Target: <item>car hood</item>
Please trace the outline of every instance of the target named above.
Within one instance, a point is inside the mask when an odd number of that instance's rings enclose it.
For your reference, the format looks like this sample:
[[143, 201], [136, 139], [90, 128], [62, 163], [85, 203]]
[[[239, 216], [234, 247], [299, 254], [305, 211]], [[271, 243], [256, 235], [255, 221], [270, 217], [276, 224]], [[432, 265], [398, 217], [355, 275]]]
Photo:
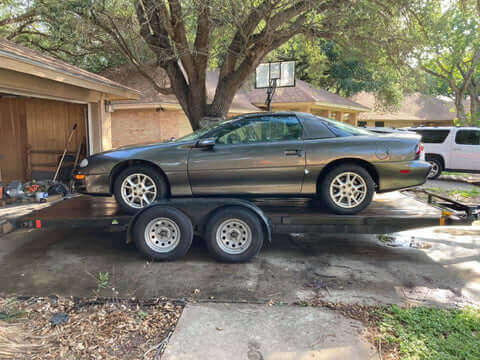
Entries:
[[150, 150], [159, 150], [171, 148], [180, 146], [185, 145], [192, 144], [192, 142], [165, 142], [163, 143], [157, 143], [143, 144], [129, 145], [120, 147], [110, 150], [95, 154], [94, 156], [107, 156], [119, 153], [127, 154], [133, 154]]

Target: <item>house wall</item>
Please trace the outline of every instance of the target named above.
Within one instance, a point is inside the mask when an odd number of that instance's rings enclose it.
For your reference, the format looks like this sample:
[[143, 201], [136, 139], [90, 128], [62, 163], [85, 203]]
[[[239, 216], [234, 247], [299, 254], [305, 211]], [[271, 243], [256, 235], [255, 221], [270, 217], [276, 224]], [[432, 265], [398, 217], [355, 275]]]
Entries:
[[112, 147], [115, 148], [122, 146], [145, 143], [166, 141], [172, 137], [178, 138], [193, 132], [188, 120], [183, 111], [171, 110], [167, 110], [163, 111], [152, 108], [150, 109], [140, 109], [118, 110], [111, 113], [111, 135]]

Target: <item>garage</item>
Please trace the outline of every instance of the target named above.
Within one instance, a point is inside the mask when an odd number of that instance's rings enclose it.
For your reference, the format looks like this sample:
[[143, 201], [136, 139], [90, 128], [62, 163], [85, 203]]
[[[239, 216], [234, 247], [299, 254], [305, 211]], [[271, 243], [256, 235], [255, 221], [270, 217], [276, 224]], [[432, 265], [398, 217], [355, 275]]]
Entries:
[[72, 161], [77, 153], [88, 155], [110, 149], [112, 145], [110, 106], [110, 101], [138, 99], [139, 95], [137, 91], [58, 60], [4, 40], [0, 40], [0, 132], [2, 140], [0, 144], [0, 180], [5, 183], [15, 180], [26, 180], [51, 178], [72, 132], [72, 136], [67, 148], [67, 159]]

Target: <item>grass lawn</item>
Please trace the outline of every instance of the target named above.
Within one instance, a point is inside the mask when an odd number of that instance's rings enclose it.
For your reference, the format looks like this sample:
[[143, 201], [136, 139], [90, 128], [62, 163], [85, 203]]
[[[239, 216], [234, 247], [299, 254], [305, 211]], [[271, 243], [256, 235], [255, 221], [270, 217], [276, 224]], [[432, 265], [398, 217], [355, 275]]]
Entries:
[[408, 308], [401, 308], [397, 306], [391, 306], [380, 310], [373, 310], [374, 317], [378, 319], [377, 328], [377, 339], [383, 343], [383, 354], [385, 359], [425, 359], [438, 360], [455, 359], [476, 360], [480, 359], [480, 310], [466, 309], [461, 310], [453, 309], [447, 310], [422, 307]]

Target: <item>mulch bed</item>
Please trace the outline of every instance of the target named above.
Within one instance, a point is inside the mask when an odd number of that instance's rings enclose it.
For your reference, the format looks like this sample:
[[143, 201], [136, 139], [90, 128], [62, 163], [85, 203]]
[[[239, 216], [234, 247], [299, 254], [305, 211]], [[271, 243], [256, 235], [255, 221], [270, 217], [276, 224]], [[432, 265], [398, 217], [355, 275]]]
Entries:
[[0, 359], [111, 359], [159, 359], [175, 327], [184, 307], [184, 303], [157, 299], [146, 302], [135, 300], [116, 300], [59, 298], [55, 296], [46, 298], [37, 297], [25, 298], [0, 298]]

